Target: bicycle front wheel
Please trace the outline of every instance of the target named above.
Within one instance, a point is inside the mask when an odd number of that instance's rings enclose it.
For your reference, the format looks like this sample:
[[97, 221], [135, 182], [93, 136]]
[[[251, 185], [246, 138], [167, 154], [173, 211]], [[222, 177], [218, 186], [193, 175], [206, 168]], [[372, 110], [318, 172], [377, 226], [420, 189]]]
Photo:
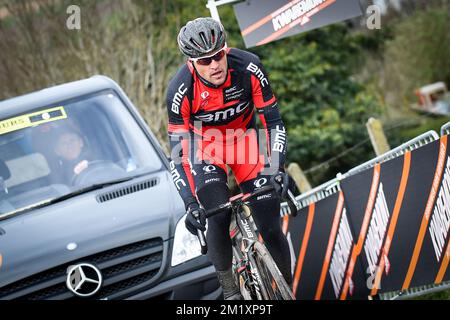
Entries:
[[255, 267], [258, 275], [257, 280], [260, 287], [263, 298], [267, 300], [296, 300], [289, 286], [286, 282], [275, 262], [265, 246], [259, 242], [255, 242], [253, 246], [251, 262], [254, 269]]

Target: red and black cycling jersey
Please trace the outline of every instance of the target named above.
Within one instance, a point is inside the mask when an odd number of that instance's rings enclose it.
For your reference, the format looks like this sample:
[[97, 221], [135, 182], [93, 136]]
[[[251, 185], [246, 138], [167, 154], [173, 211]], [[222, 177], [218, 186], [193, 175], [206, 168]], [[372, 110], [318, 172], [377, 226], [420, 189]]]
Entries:
[[[259, 115], [266, 132], [268, 143], [269, 158], [272, 163], [276, 162], [281, 169], [284, 165], [287, 145], [286, 131], [277, 106], [277, 101], [271, 89], [267, 75], [258, 57], [252, 53], [234, 48], [228, 48], [226, 57], [228, 65], [226, 80], [222, 85], [216, 86], [201, 78], [189, 60], [181, 67], [169, 84], [167, 96], [167, 103], [169, 123], [168, 128], [169, 138], [172, 151], [170, 164], [173, 178], [176, 186], [186, 205], [195, 201], [193, 180], [191, 174], [189, 141], [195, 136], [201, 139], [228, 142], [229, 138], [234, 141], [229, 132], [256, 128], [255, 110]], [[211, 139], [211, 132], [215, 134]]]

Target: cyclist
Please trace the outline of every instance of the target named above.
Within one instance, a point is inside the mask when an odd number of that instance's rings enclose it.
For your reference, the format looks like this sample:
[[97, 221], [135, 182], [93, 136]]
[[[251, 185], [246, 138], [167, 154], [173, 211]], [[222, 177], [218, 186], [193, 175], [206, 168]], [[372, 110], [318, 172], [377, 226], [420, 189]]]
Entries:
[[[275, 174], [281, 174], [287, 183], [289, 176], [283, 171], [287, 144], [286, 130], [277, 107], [277, 101], [270, 86], [267, 75], [258, 57], [250, 52], [227, 47], [225, 30], [221, 24], [212, 18], [197, 18], [181, 28], [177, 38], [180, 51], [187, 57], [187, 61], [178, 71], [169, 84], [167, 96], [169, 138], [172, 151], [170, 165], [174, 182], [184, 202], [187, 211], [186, 227], [195, 236], [198, 229], [204, 231], [206, 223], [205, 211], [227, 202], [230, 194], [227, 184], [227, 166], [231, 169], [242, 192], [249, 193], [270, 183]], [[290, 252], [288, 244], [281, 227], [279, 194], [272, 192], [252, 200], [250, 204], [255, 222], [269, 251], [273, 257], [288, 284], [292, 283]], [[224, 212], [208, 219], [208, 230], [206, 238], [208, 246], [208, 256], [215, 268], [225, 299], [234, 300], [242, 299], [232, 275], [232, 249], [229, 231], [231, 212]], [[265, 129], [268, 144], [269, 162], [265, 163], [264, 157], [259, 151], [255, 118], [255, 109], [259, 116]], [[284, 183], [282, 190], [276, 190], [284, 196], [290, 184]]]

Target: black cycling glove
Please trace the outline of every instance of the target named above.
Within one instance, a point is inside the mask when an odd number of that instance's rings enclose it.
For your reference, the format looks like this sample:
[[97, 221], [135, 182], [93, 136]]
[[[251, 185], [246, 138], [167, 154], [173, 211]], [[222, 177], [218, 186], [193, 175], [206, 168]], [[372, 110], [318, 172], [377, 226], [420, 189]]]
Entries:
[[285, 199], [287, 199], [288, 194], [288, 190], [292, 190], [290, 191], [295, 195], [297, 192], [297, 188], [295, 182], [287, 173], [281, 171], [276, 174], [274, 174], [271, 178], [271, 182], [274, 187], [276, 192], [280, 198]]
[[188, 205], [187, 209], [187, 213], [185, 223], [186, 227], [192, 235], [197, 235], [197, 230], [205, 231], [206, 229], [206, 214], [205, 210], [200, 207], [198, 203], [192, 203]]

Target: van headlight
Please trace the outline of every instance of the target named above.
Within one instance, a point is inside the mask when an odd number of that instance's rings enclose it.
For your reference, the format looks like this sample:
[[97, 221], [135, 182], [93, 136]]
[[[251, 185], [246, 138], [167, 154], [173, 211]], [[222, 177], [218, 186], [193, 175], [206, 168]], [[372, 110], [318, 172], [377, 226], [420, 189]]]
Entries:
[[197, 236], [192, 235], [185, 226], [186, 214], [178, 221], [175, 232], [171, 264], [172, 267], [197, 257], [201, 255], [201, 248]]

